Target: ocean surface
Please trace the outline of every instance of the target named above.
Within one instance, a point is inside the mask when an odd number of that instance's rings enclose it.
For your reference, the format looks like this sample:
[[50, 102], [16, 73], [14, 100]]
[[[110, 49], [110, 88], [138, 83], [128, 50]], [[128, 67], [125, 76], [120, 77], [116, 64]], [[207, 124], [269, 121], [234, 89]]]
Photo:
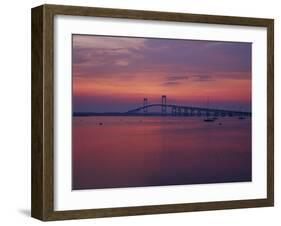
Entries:
[[213, 122], [204, 122], [202, 117], [154, 117], [142, 116], [138, 117], [112, 116], [97, 116], [93, 117], [73, 117], [72, 143], [72, 189], [91, 189], [106, 188], [152, 186], [232, 182], [252, 181], [251, 143], [251, 117], [241, 120], [236, 117], [222, 117]]

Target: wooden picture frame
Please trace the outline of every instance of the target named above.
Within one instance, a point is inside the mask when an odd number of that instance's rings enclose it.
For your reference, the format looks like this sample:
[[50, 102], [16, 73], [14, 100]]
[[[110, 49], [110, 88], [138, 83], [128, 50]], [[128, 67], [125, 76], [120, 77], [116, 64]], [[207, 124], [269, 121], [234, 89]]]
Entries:
[[[32, 217], [45, 221], [58, 220], [90, 218], [122, 216], [133, 215], [170, 213], [180, 212], [213, 210], [243, 208], [274, 206], [274, 23], [273, 19], [250, 18], [240, 17], [220, 16], [178, 13], [159, 12], [118, 9], [84, 7], [53, 5], [43, 5], [32, 9], [32, 123], [32, 194], [31, 211]], [[267, 28], [267, 161], [267, 198], [229, 201], [204, 202], [196, 203], [184, 203], [161, 205], [112, 208], [88, 209], [82, 209], [62, 211], [54, 211], [54, 141], [53, 137], [54, 133], [54, 68], [54, 15], [63, 15], [135, 19], [161, 21], [199, 23], [223, 25], [233, 25], [263, 27]]]

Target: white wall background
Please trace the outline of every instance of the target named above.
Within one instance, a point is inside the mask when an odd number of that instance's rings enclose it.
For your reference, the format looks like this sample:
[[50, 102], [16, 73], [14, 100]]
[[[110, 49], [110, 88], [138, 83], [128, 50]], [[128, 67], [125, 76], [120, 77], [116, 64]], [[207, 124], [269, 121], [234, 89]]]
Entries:
[[20, 1], [10, 0], [1, 2], [0, 13], [0, 119], [0, 176], [1, 180], [0, 191], [0, 224], [5, 226], [14, 225], [43, 225], [40, 221], [30, 218], [30, 161], [31, 157], [30, 150], [31, 145], [30, 112], [30, 94], [31, 90], [30, 67], [30, 45], [31, 39], [30, 30], [30, 8], [44, 3], [55, 4], [82, 5], [89, 6], [136, 9], [193, 13], [257, 17], [275, 18], [275, 129], [275, 196], [275, 208], [259, 208], [200, 212], [130, 217], [125, 217], [54, 222], [47, 224], [56, 225], [97, 225], [108, 226], [113, 225], [117, 226], [136, 225], [214, 225], [218, 226], [223, 225], [231, 226], [244, 225], [280, 225], [281, 221], [280, 215], [281, 211], [281, 182], [280, 178], [281, 166], [281, 156], [279, 152], [281, 145], [279, 137], [281, 133], [281, 122], [278, 116], [281, 112], [281, 105], [279, 100], [281, 93], [280, 85], [281, 81], [279, 76], [280, 72], [281, 23], [280, 4], [277, 0], [256, 1], [244, 0], [165, 0], [141, 0], [137, 1], [127, 0], [109, 0], [105, 1], [99, 0], [68, 0], [30, 1], [32, 0]]

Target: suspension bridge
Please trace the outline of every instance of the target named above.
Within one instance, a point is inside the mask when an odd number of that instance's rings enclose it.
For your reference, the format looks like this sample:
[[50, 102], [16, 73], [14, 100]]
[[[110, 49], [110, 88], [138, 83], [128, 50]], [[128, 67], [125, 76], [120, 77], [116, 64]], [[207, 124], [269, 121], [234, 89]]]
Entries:
[[[88, 112], [74, 113], [74, 116], [197, 116], [218, 117], [223, 117], [227, 116], [232, 117], [232, 116], [245, 117], [249, 117], [253, 114], [251, 112], [231, 110], [203, 107], [190, 106], [171, 104], [167, 104], [167, 96], [162, 94], [161, 99], [161, 103], [149, 104], [148, 98], [143, 98], [143, 105], [134, 109], [124, 112], [110, 112], [98, 113]], [[156, 112], [151, 110], [156, 108], [161, 109]]]

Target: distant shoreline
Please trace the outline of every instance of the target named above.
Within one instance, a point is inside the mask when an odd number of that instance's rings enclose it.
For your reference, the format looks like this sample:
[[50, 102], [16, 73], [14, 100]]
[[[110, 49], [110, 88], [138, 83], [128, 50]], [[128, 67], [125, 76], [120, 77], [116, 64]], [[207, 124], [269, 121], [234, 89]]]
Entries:
[[[118, 113], [113, 112], [107, 113], [101, 113], [85, 112], [75, 112], [74, 114], [73, 112], [73, 117], [79, 117], [96, 116], [172, 116], [172, 114], [166, 114], [164, 115], [160, 113], [128, 113]], [[184, 116], [183, 114], [182, 116]]]
[[[206, 117], [206, 115], [205, 114], [197, 115], [198, 114], [190, 115], [184, 114], [178, 115], [168, 114], [156, 113], [150, 112], [152, 113], [121, 113], [115, 112], [103, 113], [85, 112], [74, 112], [72, 116], [75, 117], [82, 117], [101, 116], [127, 116], [131, 117], [140, 116], [163, 116], [163, 117], [167, 116], [186, 117]], [[227, 115], [223, 115], [225, 116], [216, 116], [219, 117], [234, 117], [238, 115], [235, 115], [231, 116]], [[245, 115], [245, 117], [251, 117], [251, 115]]]

